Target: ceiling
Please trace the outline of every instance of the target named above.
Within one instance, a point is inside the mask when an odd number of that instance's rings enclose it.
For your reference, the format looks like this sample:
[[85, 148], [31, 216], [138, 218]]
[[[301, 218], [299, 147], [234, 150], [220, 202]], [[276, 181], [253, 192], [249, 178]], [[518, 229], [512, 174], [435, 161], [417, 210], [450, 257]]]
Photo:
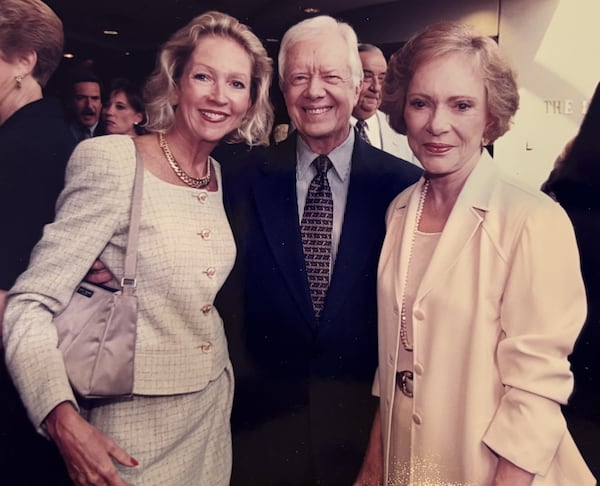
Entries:
[[[268, 39], [278, 40], [289, 26], [314, 14], [307, 13], [303, 10], [308, 7], [317, 8], [319, 12], [342, 18], [368, 18], [371, 9], [382, 5], [404, 3], [396, 1], [384, 0], [303, 0], [299, 2], [282, 0], [104, 0], [97, 1], [86, 0], [45, 0], [56, 12], [63, 21], [67, 40], [67, 50], [103, 49], [133, 52], [147, 50], [153, 50], [176, 30], [195, 16], [207, 10], [218, 10], [231, 14], [252, 27], [253, 31], [264, 41]], [[118, 35], [104, 35], [103, 30], [118, 31]]]
[[[284, 32], [294, 23], [317, 14], [304, 12], [309, 7], [317, 9], [319, 14], [328, 14], [350, 23], [356, 31], [360, 41], [378, 44], [386, 55], [390, 55], [414, 32], [430, 22], [441, 19], [468, 20], [492, 35], [497, 35], [497, 21], [501, 0], [420, 0], [416, 2], [408, 0], [45, 0], [63, 21], [65, 33], [65, 52], [74, 54], [74, 59], [65, 59], [48, 88], [50, 91], [59, 90], [66, 72], [73, 66], [84, 62], [92, 65], [104, 80], [124, 76], [140, 82], [151, 72], [157, 48], [172, 34], [195, 16], [208, 10], [218, 10], [232, 15], [248, 25], [263, 41], [271, 57], [276, 58], [279, 42]], [[116, 31], [119, 35], [106, 35], [104, 30]]]
[[[231, 14], [250, 26], [263, 41], [275, 43], [291, 25], [314, 14], [306, 13], [305, 9], [312, 7], [322, 14], [328, 14], [352, 24], [362, 41], [377, 43], [396, 43], [402, 41], [425, 22], [439, 18], [459, 18], [479, 16], [477, 22], [487, 14], [490, 23], [485, 28], [495, 29], [500, 0], [422, 0], [415, 2], [408, 0], [187, 0], [44, 0], [52, 7], [63, 21], [67, 40], [66, 48], [79, 55], [99, 49], [127, 52], [153, 51], [175, 31], [195, 16], [205, 11], [213, 9]], [[119, 35], [104, 35], [105, 30], [117, 31]]]

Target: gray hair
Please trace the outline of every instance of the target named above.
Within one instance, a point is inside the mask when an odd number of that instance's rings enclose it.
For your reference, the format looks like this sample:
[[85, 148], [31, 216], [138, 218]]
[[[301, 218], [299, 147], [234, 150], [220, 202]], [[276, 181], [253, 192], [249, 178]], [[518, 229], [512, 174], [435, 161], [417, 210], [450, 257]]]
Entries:
[[348, 66], [351, 72], [354, 87], [359, 85], [363, 77], [362, 64], [358, 52], [358, 41], [356, 33], [350, 25], [344, 22], [337, 20], [329, 16], [323, 15], [304, 20], [292, 26], [284, 35], [281, 44], [278, 57], [279, 75], [280, 84], [284, 82], [285, 63], [289, 49], [296, 43], [313, 38], [317, 34], [336, 32], [343, 38], [347, 46], [348, 58]]
[[359, 53], [366, 52], [377, 52], [381, 54], [381, 55], [385, 57], [382, 50], [378, 47], [372, 44], [366, 43], [360, 43], [358, 46], [358, 51]]

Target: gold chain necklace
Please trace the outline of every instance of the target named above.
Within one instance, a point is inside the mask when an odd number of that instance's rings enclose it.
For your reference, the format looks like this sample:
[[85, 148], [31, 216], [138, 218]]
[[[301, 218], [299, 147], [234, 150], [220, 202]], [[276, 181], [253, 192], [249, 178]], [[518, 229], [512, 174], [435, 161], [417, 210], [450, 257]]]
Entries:
[[408, 341], [406, 318], [406, 293], [408, 282], [408, 275], [416, 238], [416, 234], [421, 218], [426, 197], [429, 186], [429, 180], [427, 179], [424, 184], [421, 191], [419, 203], [416, 215], [415, 227], [412, 234], [412, 238], [408, 256], [407, 267], [401, 301], [400, 326], [400, 338], [403, 346], [406, 351], [413, 351], [413, 345]]
[[158, 142], [171, 168], [181, 181], [190, 187], [197, 189], [205, 187], [210, 183], [211, 177], [211, 161], [209, 156], [207, 166], [207, 174], [201, 178], [195, 178], [186, 173], [181, 167], [175, 159], [170, 149], [163, 133], [158, 133]]

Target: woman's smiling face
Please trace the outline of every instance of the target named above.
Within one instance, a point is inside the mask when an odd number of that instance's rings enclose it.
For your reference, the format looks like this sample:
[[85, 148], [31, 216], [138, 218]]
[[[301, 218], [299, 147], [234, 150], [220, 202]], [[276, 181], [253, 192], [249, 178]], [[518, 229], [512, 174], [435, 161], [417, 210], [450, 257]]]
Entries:
[[228, 37], [210, 35], [200, 38], [178, 81], [177, 100], [177, 108], [175, 112], [175, 126], [177, 130], [191, 135], [195, 139], [216, 145], [222, 138], [239, 127], [251, 105], [252, 62], [250, 56], [240, 44]]
[[472, 56], [462, 53], [452, 53], [427, 61], [417, 68], [408, 86], [404, 116], [406, 123], [408, 141], [414, 153], [429, 174], [440, 176], [452, 173], [468, 174], [480, 158], [482, 143], [488, 119], [486, 87], [480, 70]]

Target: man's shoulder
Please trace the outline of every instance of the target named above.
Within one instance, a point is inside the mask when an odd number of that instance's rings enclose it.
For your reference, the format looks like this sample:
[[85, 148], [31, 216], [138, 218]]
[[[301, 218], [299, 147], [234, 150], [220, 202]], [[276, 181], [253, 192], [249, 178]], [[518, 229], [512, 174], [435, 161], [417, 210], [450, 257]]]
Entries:
[[[13, 117], [7, 121], [0, 132], [0, 138], [6, 149], [4, 154], [8, 160], [8, 153], [13, 153], [20, 159], [37, 166], [47, 165], [51, 160], [57, 160], [62, 169], [76, 144], [75, 140], [70, 131], [64, 118], [62, 108], [56, 99], [48, 98], [43, 98], [37, 101], [28, 104], [15, 113]], [[35, 143], [31, 143], [31, 135], [35, 133]]]
[[387, 114], [380, 110], [377, 110], [373, 116], [377, 118], [377, 122], [379, 123], [379, 126], [382, 130], [397, 133], [390, 125], [390, 123], [389, 118]]

